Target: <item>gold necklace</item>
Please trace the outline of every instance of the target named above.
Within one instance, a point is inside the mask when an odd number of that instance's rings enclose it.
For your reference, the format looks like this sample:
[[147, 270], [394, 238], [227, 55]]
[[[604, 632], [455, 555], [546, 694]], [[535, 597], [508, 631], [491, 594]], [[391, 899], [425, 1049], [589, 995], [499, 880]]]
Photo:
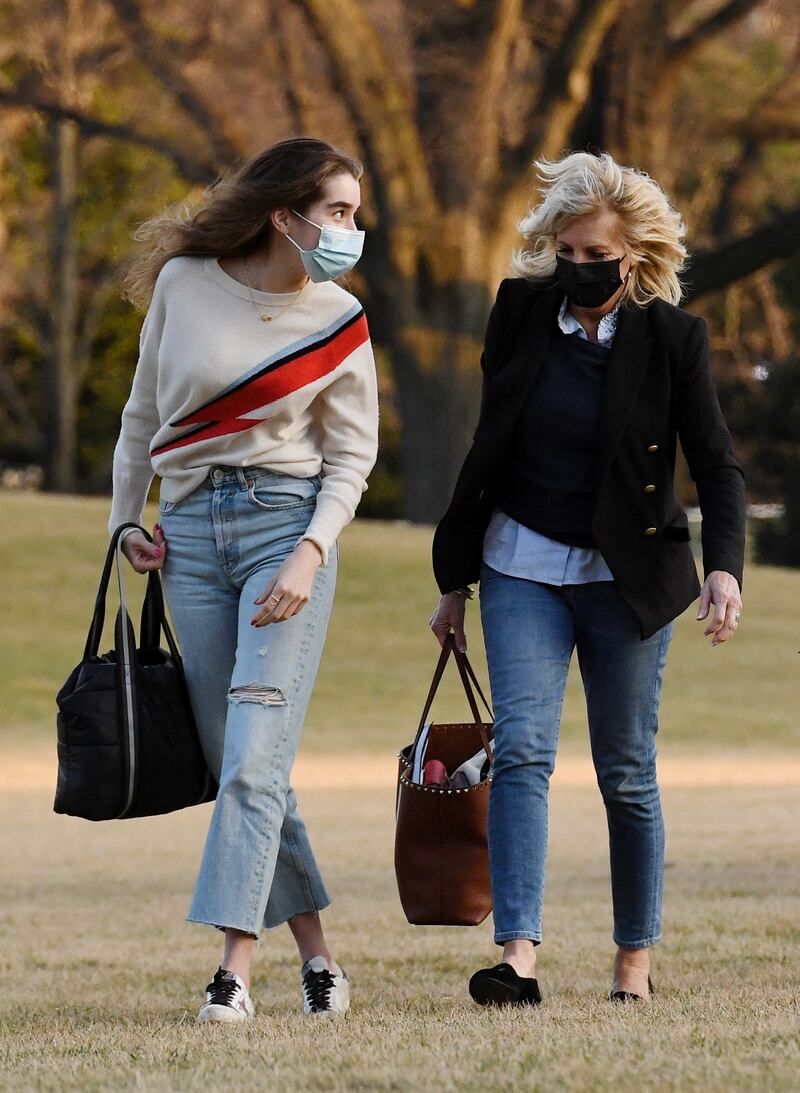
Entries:
[[[276, 316], [263, 313], [259, 304], [254, 295], [254, 291], [249, 278], [247, 260], [243, 258], [244, 273], [247, 286], [251, 301], [262, 322], [270, 322], [277, 318], [280, 318], [280, 314]], [[306, 286], [305, 285], [293, 295], [293, 299], [287, 304], [274, 304], [269, 306], [275, 310], [282, 312], [294, 306], [298, 301]]]

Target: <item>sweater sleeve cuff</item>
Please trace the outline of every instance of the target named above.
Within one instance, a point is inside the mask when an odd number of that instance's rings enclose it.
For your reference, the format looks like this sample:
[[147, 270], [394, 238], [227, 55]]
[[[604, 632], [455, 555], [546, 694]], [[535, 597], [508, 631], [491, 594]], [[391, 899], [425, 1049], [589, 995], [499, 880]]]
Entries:
[[312, 542], [320, 550], [322, 557], [322, 565], [324, 566], [328, 564], [329, 547], [323, 540], [313, 533], [310, 534], [306, 533], [299, 538], [298, 542], [307, 541]]

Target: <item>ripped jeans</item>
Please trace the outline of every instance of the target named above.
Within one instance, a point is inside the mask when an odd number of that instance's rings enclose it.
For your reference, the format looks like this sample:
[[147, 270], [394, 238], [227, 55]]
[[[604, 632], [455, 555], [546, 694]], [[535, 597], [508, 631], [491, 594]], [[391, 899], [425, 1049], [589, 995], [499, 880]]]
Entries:
[[313, 855], [289, 780], [320, 660], [335, 589], [338, 549], [332, 548], [327, 565], [318, 568], [308, 604], [292, 619], [262, 627], [251, 626], [255, 600], [289, 555], [312, 519], [320, 478], [298, 478], [260, 468], [215, 467], [203, 483], [181, 502], [160, 502], [160, 521], [168, 546], [163, 574], [165, 593], [181, 647], [191, 700], [206, 758], [220, 784], [188, 920], [258, 935], [262, 926], [275, 927], [297, 914], [320, 911], [330, 902]]

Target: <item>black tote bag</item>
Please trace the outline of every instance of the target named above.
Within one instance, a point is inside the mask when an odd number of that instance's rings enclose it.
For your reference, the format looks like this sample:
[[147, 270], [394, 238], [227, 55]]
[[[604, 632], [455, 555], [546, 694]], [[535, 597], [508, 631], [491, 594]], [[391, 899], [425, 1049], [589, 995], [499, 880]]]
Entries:
[[[203, 756], [189, 700], [180, 654], [165, 614], [159, 571], [150, 571], [141, 615], [139, 648], [125, 602], [121, 533], [134, 527], [150, 539], [148, 533], [134, 522], [118, 526], [109, 544], [83, 657], [57, 694], [58, 778], [53, 811], [94, 820], [119, 819], [161, 814], [215, 799], [217, 787]], [[116, 559], [121, 604], [116, 617], [114, 649], [99, 655], [109, 580]], [[159, 647], [162, 630], [169, 650]]]

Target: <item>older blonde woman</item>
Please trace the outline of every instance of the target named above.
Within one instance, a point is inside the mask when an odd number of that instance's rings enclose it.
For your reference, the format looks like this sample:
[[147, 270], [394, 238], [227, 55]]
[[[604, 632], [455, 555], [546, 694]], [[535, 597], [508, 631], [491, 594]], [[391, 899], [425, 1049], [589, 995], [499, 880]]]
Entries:
[[[557, 162], [539, 162], [542, 200], [520, 224], [525, 243], [512, 261], [515, 276], [502, 282], [488, 325], [483, 360], [483, 399], [477, 432], [434, 540], [434, 570], [443, 596], [430, 624], [441, 642], [450, 630], [465, 648], [464, 617], [470, 583], [480, 579], [480, 604], [496, 718], [494, 772], [488, 825], [496, 943], [503, 946], [503, 963], [474, 973], [469, 990], [479, 1004], [537, 1004], [540, 1000], [534, 949], [540, 943], [547, 833], [547, 802], [569, 660], [576, 647], [587, 703], [592, 755], [608, 818], [616, 957], [610, 998], [617, 1000], [646, 999], [651, 992], [649, 949], [660, 940], [664, 833], [655, 765], [658, 704], [672, 621], [701, 593], [698, 615], [714, 648], [730, 639], [739, 625], [745, 518], [743, 473], [736, 460], [710, 377], [706, 322], [680, 309], [684, 226], [663, 192], [650, 177], [605, 155], [572, 154]], [[687, 518], [673, 491], [676, 440], [680, 438], [700, 499], [705, 582], [701, 590], [692, 556]]]

